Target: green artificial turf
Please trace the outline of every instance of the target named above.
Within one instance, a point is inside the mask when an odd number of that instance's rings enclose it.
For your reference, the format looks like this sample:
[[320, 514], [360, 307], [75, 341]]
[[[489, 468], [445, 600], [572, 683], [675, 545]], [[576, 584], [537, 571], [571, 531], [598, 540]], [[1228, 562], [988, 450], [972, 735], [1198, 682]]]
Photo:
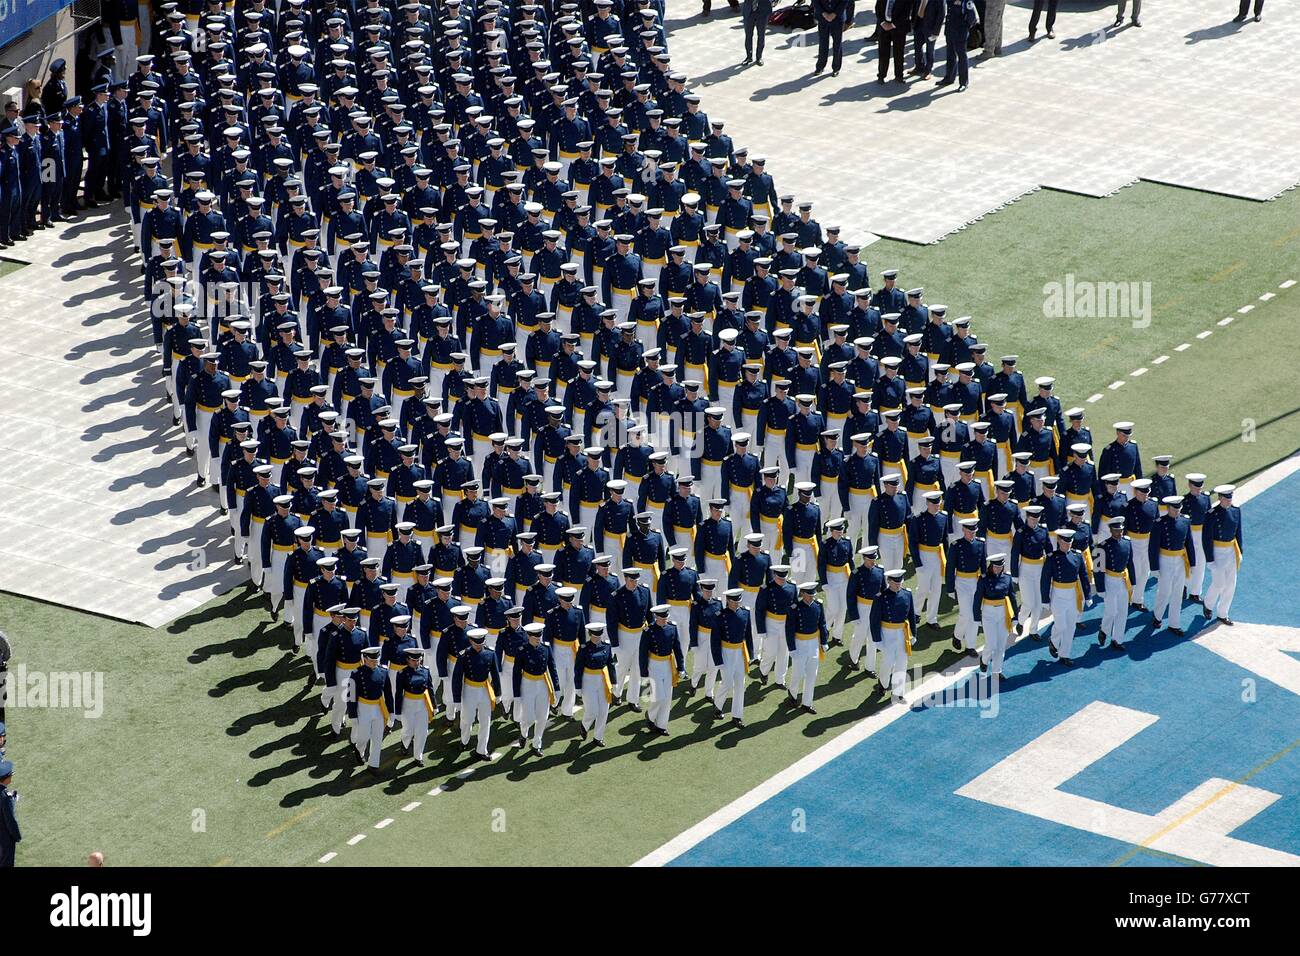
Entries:
[[[699, 699], [674, 707], [673, 738], [651, 743], [635, 731], [641, 716], [619, 711], [602, 752], [573, 760], [571, 728], [560, 728], [544, 758], [509, 754], [462, 780], [445, 730], [431, 738], [429, 767], [372, 777], [358, 770], [353, 751], [322, 725], [304, 659], [288, 656], [289, 629], [268, 626], [264, 603], [241, 589], [155, 631], [1, 594], [0, 623], [18, 647], [11, 668], [105, 673], [105, 709], [97, 720], [68, 709], [9, 709], [9, 756], [17, 764], [22, 864], [78, 864], [92, 849], [106, 852], [111, 864], [305, 864], [336, 851], [332, 864], [417, 863], [538, 864], [631, 862], [816, 748], [869, 712], [862, 704], [872, 682], [842, 670], [839, 648], [821, 669], [816, 718], [776, 708], [782, 692], [751, 686], [745, 731], [714, 727]], [[928, 301], [950, 304], [950, 317], [969, 313], [992, 358], [1015, 351], [1027, 376], [1053, 374], [1065, 405], [1083, 404], [1099, 444], [1109, 440], [1112, 420], [1133, 419], [1144, 455], [1174, 453], [1176, 474], [1204, 470], [1212, 483], [1245, 478], [1300, 447], [1300, 397], [1288, 361], [1300, 319], [1300, 286], [1280, 292], [1279, 283], [1300, 276], [1300, 197], [1292, 191], [1274, 203], [1259, 204], [1144, 183], [1102, 201], [1055, 192], [1038, 192], [933, 247], [883, 241], [865, 249], [874, 279], [885, 267], [900, 267], [903, 287], [925, 284]], [[1131, 319], [1050, 319], [1043, 316], [1044, 286], [1070, 273], [1079, 280], [1151, 282], [1154, 309], [1149, 327], [1135, 329]], [[955, 659], [943, 632], [923, 631], [914, 662], [933, 668]], [[1258, 307], [1224, 328], [1215, 324], [1250, 302]]]

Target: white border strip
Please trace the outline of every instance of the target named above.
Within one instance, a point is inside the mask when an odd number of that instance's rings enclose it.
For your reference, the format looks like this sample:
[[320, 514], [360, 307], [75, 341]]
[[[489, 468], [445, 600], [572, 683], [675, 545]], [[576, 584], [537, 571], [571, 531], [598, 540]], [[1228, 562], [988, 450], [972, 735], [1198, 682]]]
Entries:
[[[908, 713], [910, 706], [892, 704], [854, 725], [839, 735], [634, 863], [638, 867], [662, 866], [670, 862], [778, 794]], [[1240, 486], [1234, 496], [1235, 504], [1242, 504], [1300, 470], [1300, 452], [1272, 466]], [[932, 697], [969, 676], [978, 666], [974, 663], [961, 663], [930, 675], [905, 696], [909, 704]]]

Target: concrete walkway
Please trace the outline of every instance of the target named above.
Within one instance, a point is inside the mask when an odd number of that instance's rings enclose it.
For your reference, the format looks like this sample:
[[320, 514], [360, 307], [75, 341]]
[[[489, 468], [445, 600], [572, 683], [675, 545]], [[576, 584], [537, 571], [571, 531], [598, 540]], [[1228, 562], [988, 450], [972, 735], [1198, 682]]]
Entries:
[[[1257, 200], [1269, 200], [1300, 181], [1300, 74], [1292, 65], [1300, 55], [1300, 4], [1270, 3], [1262, 23], [1233, 24], [1234, 0], [1190, 0], [1149, 4], [1141, 27], [1110, 31], [1115, 3], [1062, 1], [1054, 40], [1026, 41], [1031, 1], [1019, 0], [1006, 10], [1003, 55], [974, 67], [968, 92], [909, 77], [907, 84], [877, 84], [873, 3], [858, 2], [856, 25], [846, 33], [844, 67], [839, 77], [812, 77], [817, 36], [769, 30], [764, 67], [739, 67], [744, 51], [742, 21], [720, 2], [711, 20], [700, 20], [697, 3], [676, 4], [668, 22], [674, 67], [685, 72], [711, 118], [722, 118], [735, 143], [767, 155], [779, 190], [815, 201], [818, 221], [842, 225], [844, 237], [870, 242], [870, 234], [923, 243], [936, 241], [1039, 186], [1103, 197], [1141, 178]], [[943, 74], [944, 39], [938, 40], [936, 80]]]
[[142, 298], [138, 257], [125, 255], [130, 248], [126, 215], [115, 205], [111, 214], [102, 208], [2, 252], [4, 258], [31, 263], [0, 280], [0, 505], [0, 589], [157, 628], [247, 579], [229, 560], [228, 525], [215, 506], [215, 491], [196, 487], [193, 460], [186, 456], [180, 428], [173, 426]]

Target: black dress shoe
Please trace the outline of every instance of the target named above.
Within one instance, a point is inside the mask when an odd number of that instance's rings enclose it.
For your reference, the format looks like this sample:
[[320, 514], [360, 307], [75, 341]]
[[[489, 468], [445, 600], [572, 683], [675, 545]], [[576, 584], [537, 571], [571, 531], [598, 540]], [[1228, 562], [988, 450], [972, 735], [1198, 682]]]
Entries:
[[805, 705], [801, 709], [812, 715], [816, 715], [817, 711], [814, 706], [810, 705]]
[[1104, 632], [1099, 632], [1098, 639], [1098, 645], [1104, 647], [1107, 641], [1107, 637]]
[[960, 651], [962, 649], [962, 645], [961, 641], [957, 637], [953, 637], [952, 642], [954, 650]]
[[1181, 628], [1172, 628], [1168, 629], [1174, 634], [1180, 637], [1185, 636], [1185, 631]]
[[1053, 658], [1058, 658], [1059, 654], [1054, 644], [1049, 643], [1049, 652]]
[[1231, 626], [1235, 623], [1230, 618], [1226, 617], [1221, 617], [1217, 620], [1221, 623], [1228, 626]]
[[760, 66], [760, 67], [764, 65], [762, 60], [763, 59], [759, 58], [755, 60], [755, 65]]
[[979, 669], [981, 673], [987, 673], [988, 669], [987, 663], [981, 660], [979, 665]]
[[1046, 38], [1051, 39], [1055, 39], [1056, 35], [1055, 35], [1054, 31], [1050, 30], [1046, 34]]
[[946, 77], [936, 82], [937, 87], [944, 87], [950, 85], [955, 81]]
[[1067, 667], [1074, 667], [1074, 662], [1069, 658], [1059, 658], [1062, 664]]
[[1236, 23], [1240, 23], [1245, 22], [1247, 18], [1247, 14], [1243, 14], [1233, 18], [1232, 22]]
[[743, 66], [749, 66], [753, 62], [751, 56], [746, 56], [742, 61], [740, 65]]

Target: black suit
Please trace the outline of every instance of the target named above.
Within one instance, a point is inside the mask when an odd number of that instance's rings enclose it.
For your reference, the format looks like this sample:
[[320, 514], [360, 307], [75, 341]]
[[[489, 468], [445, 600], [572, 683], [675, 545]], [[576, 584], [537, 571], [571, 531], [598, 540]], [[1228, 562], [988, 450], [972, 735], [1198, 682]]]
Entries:
[[[746, 59], [755, 58], [762, 60], [765, 46], [765, 37], [769, 18], [773, 11], [773, 0], [741, 0], [741, 9], [744, 25]], [[758, 42], [755, 48], [755, 34]]]
[[[830, 58], [832, 71], [837, 72], [841, 69], [844, 16], [848, 0], [813, 0], [812, 9], [818, 31], [818, 51], [816, 68], [819, 72], [825, 68], [828, 58]], [[827, 14], [833, 15], [830, 20], [825, 19]]]
[[1034, 5], [1029, 27], [1029, 32], [1031, 36], [1036, 33], [1040, 16], [1046, 3], [1047, 8], [1046, 29], [1048, 33], [1053, 32], [1058, 6], [1058, 0], [1034, 0]]
[[[889, 66], [892, 59], [895, 81], [904, 81], [904, 61], [906, 41], [911, 29], [915, 5], [914, 0], [876, 0], [878, 63], [878, 79], [884, 80], [889, 72]], [[894, 25], [892, 29], [883, 29], [885, 21]]]

